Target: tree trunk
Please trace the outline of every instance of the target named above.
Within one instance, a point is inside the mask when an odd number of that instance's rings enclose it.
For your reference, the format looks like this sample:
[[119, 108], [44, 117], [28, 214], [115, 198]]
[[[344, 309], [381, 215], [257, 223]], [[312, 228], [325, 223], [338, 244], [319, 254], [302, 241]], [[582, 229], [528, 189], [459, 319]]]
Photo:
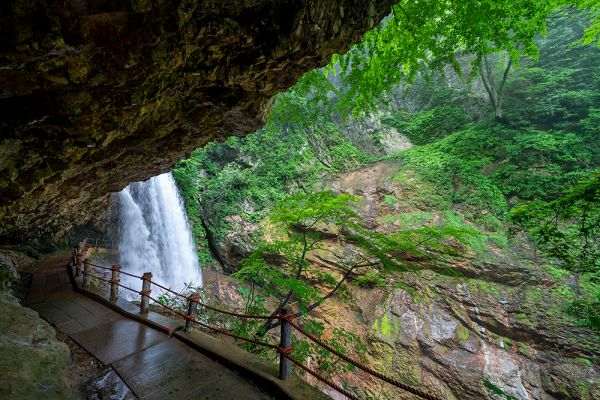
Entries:
[[512, 60], [509, 56], [500, 85], [497, 88], [494, 78], [492, 68], [490, 65], [487, 55], [484, 55], [482, 62], [479, 66], [479, 70], [481, 79], [490, 101], [494, 109], [495, 116], [496, 120], [501, 121], [503, 118], [502, 102], [503, 98], [503, 92], [509, 72], [512, 66]]

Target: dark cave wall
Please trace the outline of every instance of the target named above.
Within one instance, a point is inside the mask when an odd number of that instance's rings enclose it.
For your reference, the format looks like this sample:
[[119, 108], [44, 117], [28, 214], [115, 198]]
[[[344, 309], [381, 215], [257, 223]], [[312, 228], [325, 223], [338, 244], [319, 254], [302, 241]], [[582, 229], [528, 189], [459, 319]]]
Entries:
[[325, 64], [333, 53], [344, 51], [365, 32], [385, 16], [392, 2], [374, 0], [302, 1], [250, 0], [245, 1], [139, 0], [128, 1], [80, 0], [62, 1], [40, 0], [16, 0], [0, 3], [0, 190], [0, 241], [4, 243], [34, 242], [42, 246], [63, 236], [74, 226], [83, 224], [106, 205], [108, 193], [120, 190], [131, 181], [141, 180], [166, 171], [193, 149], [213, 140], [252, 132], [261, 126], [275, 94], [290, 87], [302, 73]]

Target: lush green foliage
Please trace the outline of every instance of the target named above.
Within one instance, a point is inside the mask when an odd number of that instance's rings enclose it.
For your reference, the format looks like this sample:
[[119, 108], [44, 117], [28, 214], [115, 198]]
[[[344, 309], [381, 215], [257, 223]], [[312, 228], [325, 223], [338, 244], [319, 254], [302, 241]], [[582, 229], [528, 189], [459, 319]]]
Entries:
[[[429, 259], [432, 248], [446, 254], [454, 253], [453, 247], [445, 243], [445, 239], [452, 238], [463, 241], [475, 233], [465, 227], [448, 224], [404, 229], [394, 234], [385, 234], [376, 232], [361, 225], [359, 216], [355, 210], [357, 197], [349, 195], [324, 191], [311, 194], [299, 194], [287, 197], [272, 208], [270, 218], [272, 224], [269, 228], [271, 232], [280, 232], [283, 237], [262, 242], [244, 262], [242, 268], [233, 275], [238, 278], [258, 283], [263, 293], [279, 301], [277, 312], [293, 300], [302, 315], [319, 305], [338, 290], [345, 280], [363, 277], [360, 283], [373, 279], [378, 270], [390, 272], [407, 270], [409, 266], [402, 257], [407, 251], [414, 258]], [[318, 254], [336, 267], [330, 272], [319, 270], [308, 261], [308, 256]], [[338, 252], [325, 245], [326, 241], [332, 239], [344, 242], [343, 248]], [[310, 280], [311, 276], [317, 276], [320, 287], [315, 287]]]
[[[413, 78], [422, 68], [437, 69], [449, 65], [461, 75], [463, 70], [458, 56], [472, 55], [468, 70], [475, 71], [485, 55], [504, 51], [518, 65], [523, 55], [536, 60], [539, 55], [535, 40], [537, 33], [545, 34], [547, 18], [555, 10], [564, 5], [576, 5], [594, 12], [598, 12], [598, 6], [593, 1], [585, 0], [574, 1], [552, 0], [543, 1], [531, 0], [494, 0], [474, 1], [454, 0], [442, 2], [433, 0], [414, 2], [399, 2], [393, 6], [391, 16], [365, 35], [362, 42], [354, 46], [350, 56], [335, 56], [329, 70], [333, 73], [340, 73], [342, 80], [350, 89], [344, 93], [340, 106], [352, 110], [357, 114], [374, 111], [391, 93], [391, 89], [401, 81]], [[598, 17], [594, 17], [593, 25], [585, 32], [584, 42], [591, 43], [598, 35]]]
[[514, 125], [534, 126], [538, 129], [583, 132], [581, 124], [590, 115], [590, 111], [600, 103], [600, 61], [600, 50], [574, 43], [582, 35], [587, 24], [586, 20], [568, 12], [554, 13], [549, 22], [549, 35], [539, 38], [538, 42], [540, 57], [538, 61], [524, 60], [522, 68], [517, 70], [510, 76], [506, 94], [509, 105], [506, 118]]
[[489, 212], [502, 220], [508, 210], [506, 199], [520, 200], [545, 199], [555, 198], [569, 185], [586, 176], [586, 167], [597, 162], [600, 153], [585, 136], [571, 133], [525, 129], [516, 130], [499, 125], [480, 124], [453, 133], [443, 139], [431, 144], [415, 148], [398, 155], [405, 161], [407, 168], [412, 168], [436, 187], [438, 193], [447, 202], [462, 204], [474, 212]]
[[600, 263], [600, 204], [600, 172], [596, 172], [588, 179], [575, 186], [558, 199], [548, 202], [538, 200], [515, 207], [511, 214], [513, 220], [530, 233], [540, 249], [549, 257], [558, 261], [563, 268], [576, 273], [589, 285], [596, 285], [596, 292], [586, 293], [570, 305], [569, 311], [579, 319], [581, 324], [600, 330]]
[[[334, 89], [321, 72], [314, 71], [305, 75], [293, 89], [278, 96], [266, 126], [254, 134], [242, 139], [233, 136], [223, 143], [212, 143], [194, 152], [190, 158], [179, 163], [173, 171], [175, 177], [182, 190], [189, 215], [199, 215], [215, 236], [221, 237], [227, 230], [226, 216], [239, 215], [250, 221], [259, 221], [270, 206], [287, 195], [300, 191], [311, 191], [319, 175], [326, 172], [335, 172], [354, 167], [369, 160], [363, 152], [351, 144], [348, 138], [341, 132], [332, 115], [328, 113], [328, 92]], [[200, 225], [192, 219], [196, 239], [201, 242], [203, 238], [202, 231], [195, 228]]]
[[[252, 294], [246, 291], [247, 304], [258, 302], [261, 306], [266, 303], [275, 304], [268, 312], [275, 317], [286, 307], [296, 317], [306, 317], [305, 325], [312, 333], [320, 337], [324, 329], [323, 325], [309, 319], [308, 313], [339, 292], [345, 290], [344, 282], [355, 279], [357, 285], [366, 286], [385, 284], [380, 274], [407, 270], [410, 266], [404, 261], [403, 254], [410, 253], [412, 258], [430, 259], [432, 248], [446, 255], [455, 252], [455, 248], [445, 242], [449, 237], [462, 242], [474, 232], [464, 227], [447, 225], [406, 229], [391, 235], [375, 232], [362, 226], [356, 208], [357, 196], [323, 191], [310, 194], [298, 194], [287, 197], [273, 206], [269, 216], [269, 240], [263, 240], [252, 254], [244, 260], [242, 268], [231, 276], [246, 282], [252, 282]], [[328, 374], [354, 370], [353, 366], [340, 360], [314, 343], [294, 338], [294, 356], [302, 361], [310, 356], [317, 364], [320, 372]], [[340, 328], [334, 328], [328, 342], [341, 353], [351, 351], [360, 356], [366, 349], [359, 336]], [[276, 326], [275, 320], [269, 320], [263, 325], [242, 322], [244, 335], [263, 336]], [[309, 258], [317, 256], [331, 266], [327, 269], [316, 267]], [[344, 242], [341, 248], [332, 247], [327, 241]], [[266, 312], [263, 306], [259, 311]]]
[[[382, 122], [392, 125], [416, 144], [432, 144], [428, 147], [414, 149], [401, 156], [408, 164], [436, 187], [433, 198], [463, 205], [479, 219], [503, 218], [508, 210], [506, 199], [512, 201], [555, 198], [567, 186], [581, 179], [589, 168], [600, 163], [598, 143], [600, 112], [593, 106], [600, 101], [599, 62], [600, 51], [580, 46], [568, 46], [583, 34], [586, 21], [570, 12], [553, 15], [548, 36], [538, 40], [540, 58], [538, 62], [525, 61], [520, 69], [510, 75], [507, 86], [505, 104], [508, 126], [489, 124], [484, 109], [484, 96], [472, 80], [462, 79], [451, 71], [420, 69], [413, 83], [406, 83], [393, 89], [396, 110], [384, 117]], [[311, 71], [290, 91], [279, 95], [265, 128], [244, 139], [232, 138], [224, 143], [213, 143], [179, 164], [173, 173], [181, 186], [199, 247], [206, 249], [201, 221], [218, 238], [228, 230], [227, 215], [239, 215], [249, 221], [259, 221], [272, 204], [290, 194], [312, 191], [321, 174], [346, 170], [374, 160], [365, 154], [367, 150], [349, 140], [343, 120], [335, 111], [349, 92], [348, 87], [327, 79], [318, 71]], [[465, 130], [465, 126], [473, 120], [477, 124]], [[463, 64], [470, 62], [462, 56], [457, 60]]]
[[[383, 120], [408, 136], [417, 144], [432, 144], [412, 150], [401, 156], [445, 193], [456, 192], [453, 196], [444, 196], [448, 200], [471, 205], [476, 202], [501, 219], [507, 210], [503, 197], [514, 203], [520, 200], [547, 199], [556, 198], [568, 187], [584, 177], [595, 166], [600, 165], [600, 145], [597, 138], [600, 133], [596, 104], [600, 103], [600, 50], [573, 44], [583, 33], [586, 20], [572, 13], [556, 13], [552, 18], [548, 35], [538, 40], [540, 59], [536, 62], [526, 61], [508, 77], [505, 98], [505, 122], [501, 124], [487, 122], [489, 113], [482, 113], [481, 100], [475, 81], [461, 80], [452, 71], [423, 72], [413, 84], [403, 86], [395, 101], [403, 107], [408, 96], [415, 111], [408, 113], [404, 109], [393, 113]], [[473, 125], [463, 128], [468, 121], [476, 121]]]
[[459, 130], [471, 120], [461, 107], [443, 105], [445, 106], [434, 107], [428, 110], [412, 114], [404, 112], [398, 112], [389, 117], [383, 119], [383, 122], [394, 127], [408, 137], [413, 144], [418, 145], [424, 145], [438, 140], [450, 133]]
[[600, 242], [597, 240], [600, 234], [600, 171], [568, 191], [564, 195], [553, 201], [545, 202], [538, 200], [515, 207], [511, 213], [513, 220], [529, 230], [538, 243], [539, 247], [550, 256], [559, 260], [566, 269], [582, 273], [588, 272], [598, 274], [597, 278], [600, 283]]
[[[561, 2], [499, 1], [470, 2], [415, 2], [396, 6], [392, 15], [347, 56], [336, 58], [327, 71], [336, 71], [337, 77], [316, 70], [304, 76], [293, 89], [278, 96], [265, 127], [247, 138], [232, 138], [223, 143], [212, 143], [179, 164], [174, 172], [184, 198], [199, 249], [208, 261], [208, 243], [220, 240], [230, 231], [229, 216], [239, 216], [261, 228], [252, 237], [254, 251], [235, 275], [251, 286], [239, 289], [249, 312], [274, 313], [289, 305], [318, 336], [325, 327], [312, 321], [307, 313], [337, 292], [342, 295], [347, 281], [365, 287], [389, 285], [390, 276], [408, 268], [405, 257], [430, 266], [441, 275], [459, 276], [441, 257], [486, 257], [492, 247], [508, 254], [513, 247], [506, 232], [512, 217], [533, 239], [544, 256], [553, 263], [548, 273], [558, 284], [547, 292], [586, 327], [598, 327], [598, 215], [591, 212], [598, 186], [597, 176], [565, 193], [568, 188], [587, 177], [600, 163], [600, 62], [600, 50], [574, 43], [583, 36], [588, 42], [594, 30], [583, 31], [590, 24], [571, 10], [553, 12], [547, 37], [535, 37], [536, 31], [545, 32], [546, 14]], [[355, 124], [347, 110], [364, 115], [383, 102], [388, 108], [377, 108], [381, 124], [391, 126], [411, 140], [415, 147], [383, 157], [398, 165], [394, 179], [412, 193], [406, 199], [385, 194], [382, 202], [393, 210], [409, 207], [411, 211], [385, 215], [395, 232], [386, 234], [363, 228], [357, 209], [358, 197], [323, 191], [323, 178], [376, 161], [372, 150], [351, 134], [353, 128], [385, 149], [381, 131]], [[520, 66], [509, 71], [504, 92], [504, 119], [495, 121], [478, 77], [460, 73], [472, 69], [487, 54], [495, 75], [500, 77], [506, 53]], [[326, 374], [350, 369], [306, 342], [297, 342], [295, 357], [317, 357]], [[241, 336], [263, 335], [271, 340], [275, 322], [221, 321]], [[348, 332], [336, 331], [329, 341], [359, 355], [364, 344]], [[335, 254], [325, 243], [334, 236], [346, 244], [344, 253]], [[337, 269], [318, 268], [309, 259], [309, 253], [330, 261]], [[576, 290], [563, 283], [574, 274], [578, 282]], [[538, 299], [542, 292], [531, 289], [525, 297]]]

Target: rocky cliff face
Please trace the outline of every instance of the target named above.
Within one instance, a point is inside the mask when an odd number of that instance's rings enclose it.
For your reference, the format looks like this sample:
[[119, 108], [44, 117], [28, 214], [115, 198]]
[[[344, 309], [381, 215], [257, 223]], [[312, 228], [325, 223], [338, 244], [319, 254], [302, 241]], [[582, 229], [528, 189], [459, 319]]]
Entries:
[[[518, 239], [505, 245], [486, 239], [480, 248], [464, 248], [457, 244], [460, 256], [446, 257], [434, 264], [408, 259], [418, 272], [407, 272], [387, 278], [393, 283], [385, 288], [353, 288], [349, 298], [335, 300], [320, 310], [322, 320], [335, 326], [342, 320], [347, 329], [360, 333], [369, 344], [369, 356], [373, 364], [400, 377], [407, 383], [425, 386], [443, 398], [453, 399], [510, 398], [522, 400], [563, 399], [591, 399], [600, 396], [600, 371], [596, 365], [600, 353], [595, 341], [595, 332], [576, 327], [564, 312], [564, 305], [573, 294], [576, 287], [570, 276], [561, 276], [541, 266], [523, 239]], [[419, 196], [424, 189], [416, 178], [397, 161], [376, 164], [333, 178], [327, 185], [339, 192], [361, 195], [361, 213], [364, 221], [377, 231], [393, 232], [412, 226], [425, 226], [436, 223], [445, 216], [429, 206], [427, 197]], [[497, 395], [499, 388], [505, 395]]]
[[[409, 384], [422, 387], [444, 399], [507, 399], [530, 400], [589, 399], [600, 397], [600, 372], [597, 361], [600, 354], [594, 332], [576, 326], [563, 309], [577, 289], [572, 277], [543, 266], [543, 262], [535, 256], [522, 237], [504, 244], [482, 236], [471, 247], [455, 243], [457, 254], [441, 256], [433, 263], [406, 255], [406, 262], [415, 270], [386, 275], [385, 284], [372, 287], [348, 286], [349, 292], [335, 296], [310, 313], [331, 329], [341, 327], [357, 334], [368, 344], [367, 358], [370, 365]], [[390, 233], [409, 228], [436, 224], [450, 217], [432, 205], [425, 186], [396, 159], [370, 165], [361, 169], [331, 177], [323, 185], [340, 193], [351, 193], [359, 196], [362, 223], [377, 231]], [[232, 218], [232, 232], [223, 240], [224, 256], [235, 267], [237, 260], [247, 253], [249, 244], [241, 245], [240, 241], [251, 228], [239, 218]], [[385, 393], [389, 398], [412, 398], [401, 392], [395, 392], [368, 375], [355, 372], [344, 377], [351, 384], [368, 389], [375, 396]], [[330, 269], [335, 263], [329, 252], [313, 253], [308, 257], [312, 265]], [[222, 284], [218, 298], [228, 303], [236, 289]], [[334, 238], [326, 245], [340, 253], [344, 245]], [[485, 234], [484, 228], [472, 226]]]
[[0, 398], [13, 399], [36, 399], [40, 398], [67, 399], [72, 398], [67, 379], [67, 367], [70, 362], [69, 348], [65, 344], [58, 341], [55, 336], [56, 332], [49, 324], [40, 318], [37, 312], [21, 306], [17, 297], [13, 296], [10, 292], [21, 293], [21, 278], [28, 275], [34, 266], [34, 260], [23, 253], [12, 250], [0, 248], [0, 372]]
[[69, 349], [54, 338], [54, 330], [31, 310], [21, 307], [9, 291], [18, 289], [21, 271], [33, 261], [25, 255], [51, 246], [76, 226], [83, 226], [93, 216], [97, 220], [106, 207], [107, 194], [122, 189], [125, 185], [166, 171], [189, 151], [211, 141], [252, 132], [261, 126], [275, 94], [291, 86], [302, 73], [326, 63], [334, 52], [342, 52], [388, 13], [391, 1], [359, 0], [323, 1], [235, 0], [231, 1], [165, 0], [68, 0], [17, 0], [0, 3], [0, 202], [0, 369], [2, 373], [0, 397], [39, 398], [70, 398], [65, 372], [69, 361]]
[[0, 368], [3, 372], [0, 376], [0, 397], [18, 399], [48, 398], [57, 399], [71, 399], [71, 391], [68, 385], [66, 374], [67, 365], [70, 363], [68, 346], [56, 340], [55, 331], [47, 322], [43, 321], [35, 311], [20, 306], [16, 298], [0, 291], [0, 325], [2, 329], [0, 336]]
[[333, 53], [343, 51], [362, 34], [385, 16], [392, 1], [355, 0], [329, 1], [314, 0], [292, 1], [256, 0], [222, 1], [170, 0], [137, 0], [126, 2], [103, 0], [52, 1], [48, 0], [19, 0], [0, 4], [0, 219], [0, 238], [9, 241], [42, 238], [41, 245], [64, 234], [73, 226], [85, 222], [92, 213], [104, 207], [107, 193], [120, 190], [131, 181], [142, 180], [167, 170], [189, 151], [210, 141], [233, 135], [244, 135], [260, 127], [275, 94], [291, 86], [302, 73], [326, 63]]

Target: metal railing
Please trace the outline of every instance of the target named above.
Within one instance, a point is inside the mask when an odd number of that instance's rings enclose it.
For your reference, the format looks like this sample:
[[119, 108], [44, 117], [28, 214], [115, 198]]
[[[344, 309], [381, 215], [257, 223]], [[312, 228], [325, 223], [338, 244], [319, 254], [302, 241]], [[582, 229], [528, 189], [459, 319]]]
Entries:
[[[108, 267], [91, 263], [83, 253], [83, 247], [76, 247], [68, 264], [75, 267], [75, 277], [82, 276], [82, 289], [89, 290], [91, 276], [95, 278], [110, 284], [110, 302], [116, 302], [118, 298], [119, 287], [140, 295], [140, 314], [148, 314], [150, 300], [185, 320], [184, 332], [189, 332], [194, 325], [243, 341], [275, 350], [279, 353], [279, 378], [288, 379], [291, 374], [292, 363], [296, 365], [309, 374], [352, 400], [360, 400], [357, 396], [292, 357], [294, 349], [291, 345], [292, 333], [292, 328], [310, 340], [329, 352], [369, 374], [396, 387], [428, 400], [437, 400], [439, 398], [412, 386], [403, 383], [389, 376], [379, 372], [346, 355], [341, 353], [315, 336], [307, 332], [295, 322], [297, 316], [289, 313], [287, 309], [282, 310], [281, 315], [255, 315], [239, 313], [221, 309], [201, 302], [199, 296], [195, 295], [186, 296], [160, 284], [152, 281], [152, 273], [147, 272], [140, 276], [123, 271], [119, 265]], [[227, 330], [209, 325], [196, 319], [196, 313], [198, 306], [220, 313], [239, 318], [272, 320], [277, 318], [281, 323], [280, 327], [281, 331], [279, 345], [274, 344], [241, 336]], [[187, 301], [187, 314], [163, 303], [151, 296], [153, 285]], [[120, 283], [120, 274], [142, 280], [142, 286], [140, 292]], [[107, 279], [92, 272], [92, 267], [111, 271], [111, 279]]]

